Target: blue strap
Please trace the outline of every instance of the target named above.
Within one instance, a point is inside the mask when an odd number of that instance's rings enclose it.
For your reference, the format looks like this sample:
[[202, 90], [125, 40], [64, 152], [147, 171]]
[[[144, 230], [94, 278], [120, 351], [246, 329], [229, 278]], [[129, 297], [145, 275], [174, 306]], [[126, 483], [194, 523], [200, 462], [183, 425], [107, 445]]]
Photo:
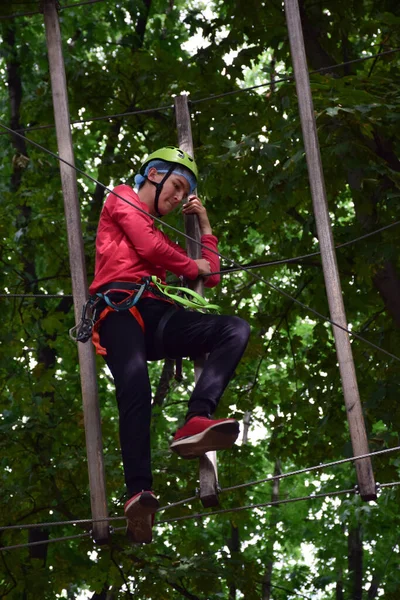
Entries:
[[128, 310], [136, 305], [140, 299], [143, 293], [147, 288], [150, 282], [146, 281], [146, 282], [142, 284], [137, 293], [124, 301], [118, 303], [114, 303], [108, 296], [109, 292], [103, 293], [99, 292], [95, 295], [105, 301], [107, 305], [117, 311]]

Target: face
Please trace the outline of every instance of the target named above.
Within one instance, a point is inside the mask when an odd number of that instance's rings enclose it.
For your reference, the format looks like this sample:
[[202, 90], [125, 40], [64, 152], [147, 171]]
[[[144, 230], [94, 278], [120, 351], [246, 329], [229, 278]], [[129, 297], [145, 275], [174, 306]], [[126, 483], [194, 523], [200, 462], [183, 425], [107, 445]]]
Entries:
[[[172, 173], [164, 183], [159, 199], [158, 205], [158, 209], [161, 215], [166, 215], [180, 205], [184, 199], [189, 193], [189, 184], [185, 177]], [[165, 174], [156, 172], [152, 174], [149, 172], [149, 179], [160, 183], [165, 176]]]

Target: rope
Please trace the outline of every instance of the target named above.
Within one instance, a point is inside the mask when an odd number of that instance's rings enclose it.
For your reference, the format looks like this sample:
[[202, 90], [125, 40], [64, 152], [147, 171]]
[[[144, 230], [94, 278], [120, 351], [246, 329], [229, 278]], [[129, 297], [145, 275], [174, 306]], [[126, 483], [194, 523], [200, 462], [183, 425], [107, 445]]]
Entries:
[[159, 218], [150, 214], [136, 205], [132, 203], [106, 186], [90, 175], [43, 146], [21, 134], [14, 131], [0, 122], [0, 127], [9, 132], [14, 134], [57, 159], [98, 185], [102, 186], [105, 190], [114, 195], [140, 212], [160, 223], [182, 236], [207, 249], [214, 254], [247, 272], [254, 278], [264, 283], [279, 293], [326, 322], [346, 332], [350, 335], [361, 340], [375, 349], [400, 362], [400, 358], [356, 333], [341, 325], [333, 321], [329, 318], [303, 303], [266, 279], [252, 272], [245, 267], [243, 267], [230, 258], [225, 256], [169, 224], [164, 222]]
[[[70, 121], [70, 125], [81, 124], [88, 122], [104, 120], [161, 111], [174, 108], [174, 105], [166, 105], [164, 106], [125, 112]], [[248, 91], [273, 84], [294, 80], [294, 75], [286, 76], [280, 79], [270, 80], [261, 84], [245, 88], [234, 90], [216, 95], [214, 95], [199, 99], [189, 100], [189, 104], [195, 104], [221, 98], [222, 97]], [[310, 75], [343, 67], [352, 64], [378, 58], [381, 56], [393, 53], [398, 52], [400, 48], [396, 48], [390, 50], [345, 62], [327, 67], [323, 67], [317, 70], [309, 71]], [[54, 128], [55, 124], [46, 125], [23, 128], [12, 130], [13, 132], [34, 131], [45, 129]], [[1, 135], [8, 135], [7, 131], [0, 134]], [[0, 18], [11, 18], [9, 17], [0, 17]], [[104, 0], [95, 0], [99, 2]]]

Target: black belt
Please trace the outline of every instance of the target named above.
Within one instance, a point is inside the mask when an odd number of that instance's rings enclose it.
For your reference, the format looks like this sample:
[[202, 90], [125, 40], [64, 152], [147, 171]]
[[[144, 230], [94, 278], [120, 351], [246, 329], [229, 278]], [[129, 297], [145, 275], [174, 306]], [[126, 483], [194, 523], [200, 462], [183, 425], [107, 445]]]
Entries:
[[[109, 291], [139, 290], [146, 281], [146, 278], [144, 278], [143, 283], [126, 282], [118, 281], [113, 281], [106, 284], [100, 287], [95, 293], [103, 293]], [[170, 303], [172, 299], [170, 299], [149, 282], [148, 283], [147, 289], [151, 291], [151, 293], [163, 299], [167, 299]]]
[[96, 292], [102, 293], [107, 291], [114, 290], [135, 290], [140, 289], [140, 288], [142, 284], [139, 283], [129, 282], [114, 281], [106, 284], [100, 287]]

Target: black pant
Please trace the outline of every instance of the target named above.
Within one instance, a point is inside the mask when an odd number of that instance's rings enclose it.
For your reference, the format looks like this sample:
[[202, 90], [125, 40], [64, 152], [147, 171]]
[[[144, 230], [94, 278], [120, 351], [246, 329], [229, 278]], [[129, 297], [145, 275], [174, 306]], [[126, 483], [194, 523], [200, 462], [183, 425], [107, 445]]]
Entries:
[[147, 360], [158, 360], [167, 356], [171, 358], [186, 357], [209, 353], [202, 373], [189, 399], [188, 410], [191, 414], [213, 414], [222, 395], [247, 345], [250, 329], [247, 322], [238, 317], [207, 314], [180, 309], [167, 321], [163, 336], [163, 348], [157, 347], [155, 335], [159, 321], [172, 305], [161, 300], [147, 299], [140, 300], [137, 306], [145, 324], [145, 334], [135, 318], [127, 311], [111, 312], [100, 326], [100, 343], [108, 350], [105, 359], [114, 379], [119, 413], [120, 439], [126, 486], [130, 495], [152, 487], [150, 444], [151, 390], [147, 366]]

